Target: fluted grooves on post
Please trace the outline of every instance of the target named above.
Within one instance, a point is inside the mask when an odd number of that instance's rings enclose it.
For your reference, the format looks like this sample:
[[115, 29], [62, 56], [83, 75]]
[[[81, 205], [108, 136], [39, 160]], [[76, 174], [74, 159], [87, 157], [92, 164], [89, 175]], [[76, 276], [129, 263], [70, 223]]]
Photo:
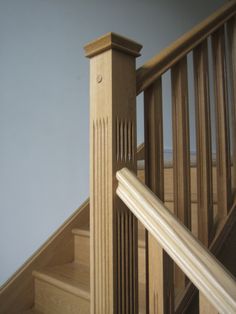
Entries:
[[94, 171], [93, 190], [94, 188], [93, 201], [94, 206], [93, 215], [94, 224], [95, 228], [94, 233], [94, 257], [96, 261], [94, 265], [94, 275], [96, 285], [95, 290], [95, 311], [99, 313], [108, 313], [113, 311], [109, 307], [110, 292], [108, 288], [109, 286], [108, 282], [112, 279], [108, 277], [110, 273], [106, 267], [111, 263], [104, 263], [105, 259], [111, 261], [111, 257], [109, 253], [109, 231], [107, 227], [107, 219], [109, 219], [108, 212], [108, 171], [107, 167], [108, 157], [108, 118], [103, 119], [99, 119], [93, 123], [93, 133], [94, 137], [93, 148], [94, 153], [93, 155]]
[[126, 162], [131, 162], [134, 158], [134, 147], [133, 142], [134, 144], [133, 131], [133, 125], [132, 121], [117, 118], [116, 125], [116, 140], [117, 138], [116, 145], [116, 150], [117, 161]]
[[[123, 292], [117, 296], [118, 300], [117, 313], [124, 313], [128, 314], [133, 313], [133, 314], [137, 313], [137, 295], [138, 291], [134, 291], [135, 287], [135, 281], [137, 278], [137, 272], [135, 273], [137, 258], [137, 253], [135, 247], [137, 239], [136, 228], [136, 219], [128, 209], [125, 208], [117, 211], [117, 237], [118, 241], [117, 246], [118, 263], [117, 276], [117, 281], [118, 290]], [[136, 298], [132, 298], [133, 294]], [[129, 267], [130, 264], [133, 267]]]
[[[94, 258], [96, 262], [94, 266], [95, 289], [94, 293], [95, 299], [95, 313], [113, 313], [113, 309], [110, 309], [108, 300], [113, 292], [109, 288], [112, 278], [109, 278], [110, 271], [106, 267], [111, 265], [111, 252], [109, 253], [109, 240], [110, 235], [108, 227], [109, 212], [108, 199], [109, 190], [108, 181], [108, 119], [101, 118], [93, 122], [93, 137], [94, 135], [93, 150], [94, 177], [93, 184], [93, 201], [94, 207], [93, 211], [94, 231]], [[117, 291], [122, 291], [122, 293], [117, 295], [117, 313], [133, 314], [137, 313], [137, 301], [138, 291], [134, 291], [136, 286], [135, 282], [137, 279], [137, 223], [136, 219], [128, 209], [119, 200], [116, 212], [116, 233], [117, 242], [116, 246], [117, 261], [116, 268]], [[133, 130], [133, 122], [117, 119], [117, 157], [119, 161], [123, 163], [127, 162], [134, 163], [133, 154], [134, 149]], [[109, 263], [104, 261], [109, 259]], [[135, 294], [135, 298], [131, 297]]]

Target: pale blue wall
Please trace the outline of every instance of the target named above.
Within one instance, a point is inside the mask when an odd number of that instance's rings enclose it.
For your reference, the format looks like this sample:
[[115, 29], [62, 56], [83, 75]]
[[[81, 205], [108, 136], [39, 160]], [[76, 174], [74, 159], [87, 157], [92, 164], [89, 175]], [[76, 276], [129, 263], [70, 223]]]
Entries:
[[[143, 44], [142, 56], [138, 61], [139, 66], [200, 20], [208, 15], [224, 1], [217, 0], [200, 0], [196, 1], [182, 0], [115, 0], [0, 0], [0, 255], [0, 284], [4, 282], [64, 221], [89, 195], [88, 153], [89, 91], [88, 81], [89, 65], [83, 54], [83, 44], [107, 32], [112, 31], [125, 35]], [[165, 116], [167, 123], [166, 134], [168, 134], [169, 108], [166, 103]], [[171, 142], [166, 135], [165, 148], [170, 148]], [[141, 128], [137, 140], [142, 141]]]

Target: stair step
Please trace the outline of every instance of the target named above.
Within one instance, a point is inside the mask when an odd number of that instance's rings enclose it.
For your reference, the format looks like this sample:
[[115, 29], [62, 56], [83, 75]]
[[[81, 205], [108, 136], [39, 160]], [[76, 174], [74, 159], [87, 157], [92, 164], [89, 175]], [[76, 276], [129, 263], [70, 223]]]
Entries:
[[38, 279], [43, 280], [55, 286], [78, 296], [84, 297], [86, 299], [90, 300], [89, 281], [90, 283], [89, 276], [89, 266], [81, 265], [77, 263], [67, 263], [69, 264], [60, 265], [46, 268], [40, 271], [34, 271], [33, 273], [34, 277]]
[[74, 258], [75, 262], [79, 263], [83, 265], [89, 265], [90, 263], [90, 243], [89, 245], [90, 239], [90, 232], [89, 230], [79, 229], [73, 229], [72, 232], [74, 235]]
[[35, 309], [50, 314], [56, 313], [54, 314], [84, 314], [89, 313], [90, 308], [89, 269], [90, 267], [76, 263], [70, 263], [68, 264], [60, 265], [46, 268], [40, 271], [34, 271], [33, 274], [35, 278]]
[[[90, 265], [90, 233], [89, 229], [77, 229], [79, 228], [71, 230], [75, 238], [74, 256], [75, 262], [79, 263], [83, 265]], [[139, 296], [140, 300], [139, 304], [140, 308], [140, 313], [145, 313], [145, 295], [146, 297], [145, 288], [146, 277], [145, 260], [145, 243], [144, 239], [145, 235], [145, 229], [140, 225], [138, 229], [139, 231], [139, 238], [138, 243], [139, 247], [138, 251], [139, 265]]]
[[91, 236], [90, 235], [90, 230], [88, 229], [84, 229], [74, 228], [73, 230], [72, 228], [72, 233], [75, 235], [87, 237]]

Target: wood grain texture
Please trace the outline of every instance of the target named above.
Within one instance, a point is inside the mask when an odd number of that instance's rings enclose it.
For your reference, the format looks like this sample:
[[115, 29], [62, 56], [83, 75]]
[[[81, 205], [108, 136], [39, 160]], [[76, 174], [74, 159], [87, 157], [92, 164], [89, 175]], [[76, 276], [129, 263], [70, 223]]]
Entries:
[[89, 230], [77, 229], [73, 229], [74, 241], [74, 261], [80, 264], [85, 265], [89, 265], [90, 263], [90, 256], [89, 243], [90, 241]]
[[[179, 219], [191, 230], [191, 217], [190, 194], [190, 165], [189, 120], [188, 97], [187, 67], [187, 58], [185, 57], [171, 69], [172, 97], [172, 105], [173, 145], [173, 165], [174, 199], [174, 212]], [[185, 288], [186, 278], [182, 271], [176, 266], [174, 270], [175, 282], [175, 293], [178, 293]]]
[[[163, 124], [162, 101], [162, 82], [160, 78], [144, 92], [144, 118], [145, 140], [145, 184], [162, 200], [164, 200], [164, 177], [163, 144]], [[152, 235], [147, 232], [146, 236], [147, 240], [146, 246], [147, 254], [147, 263], [148, 267], [146, 283], [149, 290], [147, 294], [148, 303], [147, 312], [152, 314], [161, 313], [172, 313], [173, 311], [174, 300], [173, 279], [173, 263], [169, 257], [153, 237]]]
[[[144, 231], [142, 228], [140, 231], [139, 229], [138, 240], [138, 266], [139, 264], [138, 270], [139, 292], [139, 312], [142, 313], [146, 313], [146, 307], [145, 309], [146, 299], [145, 295], [146, 291], [146, 278], [145, 255], [145, 248], [144, 235]], [[75, 229], [74, 228], [73, 233], [77, 239], [79, 245], [75, 246], [75, 257], [77, 257], [75, 261], [77, 263], [84, 265], [89, 265], [89, 260], [86, 264], [85, 261], [89, 259], [88, 258], [90, 250], [90, 232], [87, 230], [79, 229]], [[83, 242], [79, 244], [79, 241]]]
[[163, 137], [163, 124], [162, 101], [162, 82], [160, 78], [152, 86], [145, 90], [144, 97], [144, 117], [145, 139], [145, 182], [154, 193], [158, 195], [160, 199], [164, 199], [164, 172]]
[[199, 293], [199, 313], [202, 314], [218, 314], [218, 310], [212, 305], [202, 293]]
[[163, 204], [147, 187], [143, 185], [133, 173], [127, 169], [124, 168], [116, 173], [119, 184], [117, 190], [117, 194], [136, 216], [141, 223], [147, 228], [166, 251], [207, 299], [217, 308], [219, 312], [226, 313], [232, 313], [236, 312], [236, 284], [235, 280], [230, 273], [226, 271], [222, 265], [217, 260], [191, 233]]
[[[37, 279], [48, 283], [70, 293], [90, 301], [90, 288], [89, 269], [89, 265], [84, 265], [73, 262], [71, 263], [63, 264], [50, 267], [46, 267], [41, 270], [33, 271], [33, 276]], [[37, 300], [37, 294], [36, 297]]]
[[189, 212], [190, 204], [190, 165], [189, 132], [189, 120], [188, 97], [187, 68], [187, 60], [185, 56], [171, 71], [172, 93], [172, 111], [173, 133], [173, 168], [174, 190], [174, 211], [179, 219], [191, 230], [191, 223], [190, 225], [191, 217]]
[[236, 17], [234, 17], [228, 21], [227, 26], [228, 39], [229, 63], [229, 69], [230, 83], [229, 81], [231, 91], [232, 105], [231, 111], [232, 113], [232, 143], [233, 145], [232, 150], [233, 154], [232, 159], [233, 164], [232, 179], [232, 187], [234, 196], [235, 196], [236, 190], [236, 62], [235, 58], [236, 54]]
[[[236, 203], [234, 203], [227, 217], [222, 221], [220, 225], [219, 225], [214, 238], [210, 245], [209, 249], [212, 254], [217, 257], [218, 257], [226, 242], [227, 241], [232, 230], [235, 227], [236, 223]], [[188, 304], [190, 304], [197, 292], [197, 290], [195, 286], [194, 286], [190, 281], [186, 287], [186, 288], [178, 302], [175, 306], [175, 313], [177, 314], [181, 314], [185, 311], [186, 311]]]
[[223, 5], [221, 8], [181, 37], [160, 53], [147, 62], [136, 71], [137, 79], [137, 95], [143, 91], [149, 86], [165, 72], [182, 59], [189, 52], [195, 47], [209, 36], [213, 32], [222, 25], [233, 16], [235, 15], [236, 7], [236, 1], [234, 0]]
[[130, 39], [115, 33], [111, 32], [108, 33], [92, 41], [86, 45], [85, 45], [84, 49], [85, 53], [85, 56], [91, 58], [104, 52], [112, 49], [115, 50], [122, 52], [125, 54], [130, 55], [136, 57], [140, 56], [139, 50], [140, 51], [142, 47], [143, 46], [138, 43]]
[[51, 314], [55, 313], [62, 314], [90, 314], [90, 306], [89, 301], [85, 299], [63, 290], [44, 281], [37, 279], [35, 280], [36, 288], [36, 292], [35, 305], [36, 309], [40, 311], [45, 314]]
[[217, 155], [216, 153], [217, 163], [217, 184], [218, 204], [218, 213], [219, 219], [224, 218], [227, 214], [231, 204], [231, 179], [230, 158], [229, 135], [229, 128], [228, 103], [226, 82], [227, 82], [226, 74], [225, 53], [224, 32], [224, 28], [222, 27], [212, 35], [212, 52], [213, 58], [214, 80], [215, 99], [216, 113], [216, 147]]
[[51, 266], [62, 263], [71, 262], [74, 257], [74, 239], [71, 230], [76, 227], [87, 224], [89, 220], [89, 201], [87, 200], [48, 240], [21, 268], [1, 289], [0, 294], [0, 314], [16, 313], [17, 314], [21, 311], [29, 309], [33, 306], [34, 300], [34, 280], [32, 274], [32, 270], [37, 270], [46, 266]]
[[[198, 226], [197, 195], [197, 167], [196, 163], [191, 166], [190, 170], [191, 178], [191, 224], [192, 226], [191, 231], [197, 238], [198, 234]], [[166, 207], [173, 212], [174, 204], [173, 205], [174, 200], [173, 191], [173, 168], [170, 168], [168, 164], [167, 168], [164, 164], [164, 199]], [[212, 170], [213, 182], [213, 206], [214, 228], [216, 231], [221, 230], [222, 224], [219, 224], [217, 217], [217, 197], [216, 174], [216, 166], [213, 166]], [[137, 174], [139, 179], [145, 184], [145, 170], [138, 170]]]
[[[137, 220], [115, 194], [117, 183], [115, 177], [116, 171], [125, 165], [136, 172], [136, 113], [135, 58], [139, 53], [141, 46], [119, 36], [107, 34], [106, 41], [110, 42], [109, 47], [105, 50], [97, 48], [102, 44], [101, 39], [89, 44], [90, 68], [90, 163], [91, 184], [90, 191], [91, 198], [90, 217], [91, 249], [90, 253], [91, 275], [91, 313], [103, 314], [120, 313], [138, 313], [138, 282], [137, 259], [138, 250], [137, 239]], [[131, 45], [135, 49], [135, 54], [128, 51]], [[119, 48], [117, 48], [117, 37], [119, 41]], [[93, 46], [95, 51], [100, 51], [93, 54]], [[120, 50], [120, 45], [124, 46]]]
[[197, 192], [198, 196], [197, 200], [198, 208], [198, 238], [208, 247], [213, 235], [212, 233], [213, 229], [213, 198], [212, 175], [211, 129], [210, 120], [210, 110], [209, 87], [208, 58], [208, 50], [207, 41], [205, 41], [193, 50], [194, 65], [195, 93], [196, 119], [197, 150]]
[[[174, 196], [173, 192], [174, 188], [173, 183], [173, 164], [170, 165], [168, 161], [167, 166], [164, 162], [164, 198], [166, 202], [173, 202], [174, 200]], [[190, 183], [191, 189], [191, 202], [197, 204], [197, 167], [196, 162], [191, 165], [190, 169], [191, 185]], [[213, 162], [212, 173], [213, 181], [212, 179], [213, 189], [213, 203], [216, 204], [217, 200], [217, 194], [216, 173], [216, 167], [214, 164], [214, 159]], [[143, 182], [145, 182], [145, 173], [143, 169], [138, 169], [138, 176], [143, 179]]]

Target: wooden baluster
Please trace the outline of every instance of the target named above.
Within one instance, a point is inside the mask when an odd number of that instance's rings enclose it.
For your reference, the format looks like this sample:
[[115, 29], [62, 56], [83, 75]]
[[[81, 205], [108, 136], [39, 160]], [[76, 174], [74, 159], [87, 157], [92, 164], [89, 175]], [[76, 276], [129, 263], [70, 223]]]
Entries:
[[232, 132], [233, 154], [232, 158], [233, 164], [233, 175], [232, 173], [233, 178], [232, 182], [233, 194], [235, 198], [236, 190], [236, 16], [229, 21], [227, 25], [229, 44], [229, 48], [230, 64], [229, 68], [230, 72], [230, 80], [232, 95]]
[[218, 314], [218, 311], [216, 309], [209, 301], [200, 291], [199, 293], [199, 313], [202, 314]]
[[230, 208], [231, 202], [231, 175], [230, 160], [229, 137], [229, 123], [228, 114], [227, 93], [226, 84], [227, 80], [226, 75], [225, 54], [224, 32], [224, 28], [223, 26], [212, 35], [212, 53], [213, 57], [214, 79], [215, 98], [216, 112], [216, 151], [217, 173], [218, 217], [220, 219], [224, 218], [227, 214]]
[[90, 59], [90, 98], [91, 104], [90, 125], [91, 129], [90, 172], [91, 177], [90, 210], [91, 254], [90, 272], [91, 284], [91, 314], [104, 314], [118, 313], [127, 314], [138, 314], [138, 282], [137, 259], [138, 248], [137, 243], [137, 220], [125, 205], [116, 195], [117, 181], [115, 177], [116, 171], [123, 167], [127, 167], [136, 172], [136, 114], [136, 84], [135, 59], [139, 54], [141, 45], [120, 36], [110, 33], [89, 44], [85, 48], [86, 54]]
[[[190, 171], [189, 126], [188, 97], [187, 68], [187, 57], [183, 57], [177, 64], [172, 67], [171, 71], [172, 93], [172, 112], [173, 134], [173, 169], [174, 191], [174, 211], [178, 218], [191, 230], [191, 214], [190, 191]], [[185, 286], [186, 280], [184, 273], [175, 265], [175, 283], [177, 290], [177, 294], [183, 290]]]
[[208, 51], [207, 40], [206, 40], [196, 48], [193, 50], [194, 66], [195, 92], [196, 120], [197, 150], [197, 190], [198, 198], [197, 196], [198, 212], [198, 237], [202, 243], [208, 247], [212, 238], [213, 216], [213, 199], [212, 176], [211, 130], [210, 123], [210, 110], [209, 87], [208, 64]]
[[[156, 82], [147, 89], [144, 94], [145, 143], [145, 184], [164, 202], [164, 174], [163, 151], [163, 128], [162, 105], [162, 82], [160, 77]], [[168, 255], [151, 235], [147, 233], [148, 246], [148, 256], [147, 261], [148, 268], [147, 272], [149, 293], [146, 295], [149, 295], [147, 303], [149, 306], [149, 314], [166, 313], [173, 313], [174, 298], [173, 287], [173, 265], [172, 261]]]

